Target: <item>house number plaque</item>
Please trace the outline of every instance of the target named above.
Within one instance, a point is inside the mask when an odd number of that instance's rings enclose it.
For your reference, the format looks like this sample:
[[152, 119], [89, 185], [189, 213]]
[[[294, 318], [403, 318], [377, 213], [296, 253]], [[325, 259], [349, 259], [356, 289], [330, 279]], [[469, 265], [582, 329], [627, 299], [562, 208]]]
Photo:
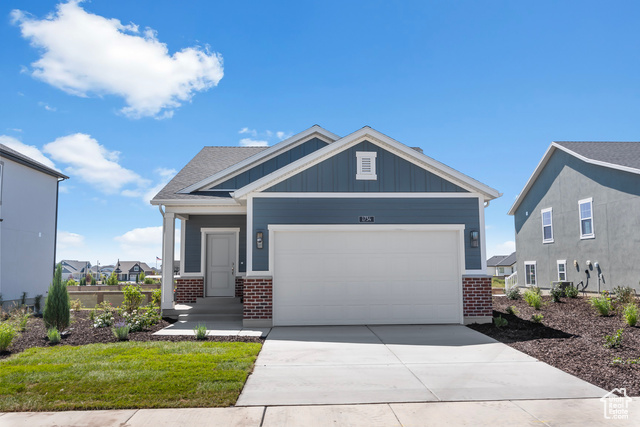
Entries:
[[373, 216], [359, 216], [359, 222], [362, 223], [374, 223], [375, 221], [375, 217]]

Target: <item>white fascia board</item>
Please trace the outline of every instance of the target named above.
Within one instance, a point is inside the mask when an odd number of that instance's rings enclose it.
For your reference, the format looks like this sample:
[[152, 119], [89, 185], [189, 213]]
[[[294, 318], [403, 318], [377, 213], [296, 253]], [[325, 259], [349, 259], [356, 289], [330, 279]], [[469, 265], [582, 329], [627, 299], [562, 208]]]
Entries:
[[188, 215], [203, 215], [238, 214], [242, 215], [246, 214], [247, 210], [246, 206], [239, 205], [237, 206], [165, 206], [165, 211], [174, 213], [181, 216]]
[[232, 198], [227, 198], [223, 199], [175, 199], [153, 200], [150, 203], [153, 205], [178, 206], [204, 206], [202, 205], [211, 206], [238, 206], [241, 204]]
[[258, 198], [348, 198], [352, 199], [359, 198], [373, 198], [377, 199], [392, 198], [478, 198], [482, 200], [484, 196], [479, 193], [447, 192], [339, 192], [265, 192], [253, 195], [253, 197]]
[[349, 148], [365, 140], [369, 141], [428, 171], [456, 184], [468, 191], [482, 193], [485, 200], [491, 200], [503, 195], [497, 191], [455, 170], [369, 127], [365, 127], [359, 130], [276, 171], [259, 179], [236, 191], [232, 194], [234, 198], [243, 198], [251, 192], [259, 192], [284, 180], [291, 176]]
[[307, 141], [314, 137], [318, 137], [328, 144], [340, 139], [340, 137], [332, 133], [317, 125], [315, 125], [310, 128], [278, 143], [261, 152], [254, 155], [215, 174], [183, 189], [176, 193], [187, 194], [195, 191], [199, 191], [216, 184], [216, 182], [229, 179], [260, 163], [264, 162], [288, 149]]

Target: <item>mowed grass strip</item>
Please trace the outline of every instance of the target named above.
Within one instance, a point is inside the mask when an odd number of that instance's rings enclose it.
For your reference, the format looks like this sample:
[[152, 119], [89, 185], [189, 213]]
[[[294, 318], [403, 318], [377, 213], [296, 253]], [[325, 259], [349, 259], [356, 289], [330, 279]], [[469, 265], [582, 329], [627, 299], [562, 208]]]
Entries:
[[0, 362], [0, 411], [47, 411], [93, 409], [202, 407], [224, 407], [235, 403], [262, 345], [257, 343], [186, 342], [125, 342], [110, 344], [95, 344], [75, 347], [67, 346], [44, 348], [32, 348]]

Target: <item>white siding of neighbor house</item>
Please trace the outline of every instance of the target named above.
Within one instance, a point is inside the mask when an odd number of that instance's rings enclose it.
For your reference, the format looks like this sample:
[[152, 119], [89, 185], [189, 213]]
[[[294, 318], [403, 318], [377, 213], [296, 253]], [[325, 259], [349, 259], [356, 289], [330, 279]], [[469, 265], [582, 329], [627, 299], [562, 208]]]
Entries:
[[39, 294], [45, 295], [51, 282], [53, 273], [56, 224], [56, 206], [57, 178], [15, 162], [5, 157], [0, 157], [3, 163], [0, 216], [3, 220], [0, 224], [0, 291], [5, 302], [19, 299], [26, 290], [28, 300]]

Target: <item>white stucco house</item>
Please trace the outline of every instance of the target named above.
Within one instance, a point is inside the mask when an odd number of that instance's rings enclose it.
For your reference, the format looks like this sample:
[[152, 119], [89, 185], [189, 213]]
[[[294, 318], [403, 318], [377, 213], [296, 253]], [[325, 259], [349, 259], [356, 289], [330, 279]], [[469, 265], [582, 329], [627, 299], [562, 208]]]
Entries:
[[0, 143], [0, 291], [5, 306], [20, 300], [25, 291], [27, 296], [27, 304], [32, 303], [35, 295], [45, 295], [52, 280], [55, 263], [58, 195], [58, 183], [68, 177]]

